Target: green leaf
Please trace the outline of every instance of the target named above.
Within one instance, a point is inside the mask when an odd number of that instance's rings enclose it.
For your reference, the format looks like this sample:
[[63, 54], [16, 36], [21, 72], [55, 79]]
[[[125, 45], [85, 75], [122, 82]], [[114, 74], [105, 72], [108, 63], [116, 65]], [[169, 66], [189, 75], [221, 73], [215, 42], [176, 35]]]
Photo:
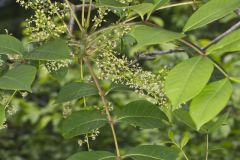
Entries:
[[141, 4], [130, 6], [128, 8], [134, 11], [141, 16], [142, 19], [144, 19], [144, 15], [150, 12], [151, 12], [151, 11], [154, 6], [152, 3], [141, 3]]
[[87, 160], [116, 160], [116, 158], [112, 153], [104, 151], [92, 151], [88, 152], [86, 151], [82, 151], [84, 152], [80, 152], [73, 155], [66, 159], [69, 160], [86, 160], [86, 156], [87, 158]]
[[164, 5], [170, 1], [168, 0], [153, 0], [154, 4], [154, 9], [156, 9]]
[[15, 38], [15, 37], [8, 35], [4, 34], [0, 34], [0, 54], [4, 53], [13, 54], [17, 54], [22, 55], [23, 51], [23, 46], [22, 42]]
[[98, 90], [97, 89], [94, 85], [86, 83], [80, 82], [73, 82], [69, 84], [68, 84], [61, 89], [56, 102], [58, 103], [62, 103], [67, 102], [72, 100], [81, 98], [87, 96], [97, 95], [98, 94]]
[[4, 127], [3, 126], [6, 121], [5, 111], [4, 106], [0, 105], [0, 129]]
[[212, 133], [216, 131], [222, 126], [225, 124], [223, 123], [226, 123], [229, 113], [226, 113], [218, 117], [216, 121], [211, 121], [207, 123], [201, 127], [201, 131], [202, 131], [206, 133]]
[[58, 69], [60, 70], [55, 71], [51, 71], [50, 73], [54, 79], [59, 80], [57, 81], [62, 81], [66, 76], [68, 72], [68, 68], [67, 67], [63, 67], [63, 68]]
[[32, 84], [36, 74], [36, 68], [32, 66], [28, 65], [20, 65], [10, 70], [5, 74], [1, 77], [0, 78], [0, 89], [9, 90], [22, 90], [31, 91], [31, 84]]
[[154, 1], [154, 5], [151, 11], [148, 15], [149, 18], [151, 14], [160, 7], [164, 5], [170, 1], [168, 0], [152, 0]]
[[181, 140], [180, 145], [182, 149], [184, 146], [187, 146], [185, 145], [189, 142], [190, 136], [189, 132], [185, 132], [183, 138]]
[[138, 126], [145, 129], [155, 128], [159, 128], [164, 126], [164, 122], [162, 121], [167, 121], [167, 117], [166, 116], [159, 108], [159, 107], [147, 101], [142, 100], [138, 100], [130, 103], [123, 107], [120, 111], [116, 113], [117, 119], [116, 121], [121, 122], [126, 122], [135, 126]]
[[99, 1], [98, 5], [102, 7], [109, 7], [118, 8], [127, 7], [127, 5], [123, 5], [125, 4], [118, 2], [120, 1], [112, 0], [99, 0]]
[[9, 67], [8, 62], [7, 64], [8, 56], [4, 54], [0, 54], [0, 63], [1, 61], [0, 67], [1, 65], [0, 70], [0, 77], [6, 73], [8, 71]]
[[213, 65], [209, 59], [205, 57], [199, 56], [183, 61], [172, 69], [169, 73], [166, 79], [165, 86], [166, 93], [169, 99], [170, 99], [173, 106], [173, 109], [175, 109], [181, 104], [186, 102], [194, 97], [199, 94], [204, 87], [207, 83], [213, 71]]
[[192, 129], [194, 129], [195, 131], [196, 127], [196, 126], [193, 121], [189, 113], [189, 112], [184, 109], [178, 109], [173, 112], [175, 118], [182, 122], [188, 126]]
[[169, 42], [184, 37], [184, 35], [179, 33], [174, 32], [163, 29], [156, 28], [144, 25], [139, 25], [133, 28], [132, 29], [131, 33], [130, 33], [137, 41], [138, 42], [137, 47], [142, 47], [142, 46], [159, 44]]
[[132, 89], [127, 86], [119, 84], [115, 84], [113, 83], [110, 87], [106, 93], [107, 94], [114, 92], [127, 92], [134, 91]]
[[169, 130], [168, 133], [168, 137], [171, 141], [175, 143], [175, 139], [173, 131]]
[[106, 116], [104, 115], [99, 111], [91, 111], [83, 110], [81, 111], [73, 112], [68, 118], [63, 121], [62, 128], [62, 135], [66, 138], [71, 138], [75, 136], [85, 134], [95, 129], [97, 129], [105, 125], [107, 122]]
[[240, 42], [239, 44], [240, 38], [240, 29], [239, 29], [235, 31], [225, 37], [217, 43], [214, 45], [212, 45], [209, 49], [208, 47], [207, 53], [210, 54], [219, 54], [227, 52], [231, 52], [240, 51]]
[[37, 60], [52, 60], [56, 61], [57, 60], [61, 60], [70, 59], [70, 50], [68, 46], [66, 41], [62, 39], [56, 39], [45, 43], [41, 46], [37, 48], [30, 53], [25, 53], [24, 55], [24, 59]]
[[240, 1], [238, 0], [210, 0], [210, 1], [201, 7], [190, 17], [185, 26], [183, 30], [184, 30], [184, 32], [199, 28], [204, 26], [208, 24], [225, 16], [236, 9], [240, 7]]
[[144, 145], [142, 146], [136, 147], [130, 150], [124, 157], [130, 157], [134, 159], [135, 160], [176, 160], [178, 157], [179, 150], [175, 148], [165, 147], [166, 146], [152, 145]]
[[132, 10], [141, 16], [142, 20], [143, 18], [143, 16], [147, 13], [151, 11], [154, 5], [151, 3], [143, 3], [135, 5], [128, 6], [128, 5], [121, 3], [115, 0], [100, 0], [99, 5], [99, 6], [104, 7], [120, 8], [124, 8]]
[[197, 127], [198, 131], [202, 125], [209, 121], [217, 115], [225, 106], [227, 104], [232, 92], [232, 88], [231, 84], [228, 79], [224, 79], [224, 80], [217, 81], [210, 84], [206, 86], [203, 90], [198, 96], [194, 98], [190, 105], [190, 114]]

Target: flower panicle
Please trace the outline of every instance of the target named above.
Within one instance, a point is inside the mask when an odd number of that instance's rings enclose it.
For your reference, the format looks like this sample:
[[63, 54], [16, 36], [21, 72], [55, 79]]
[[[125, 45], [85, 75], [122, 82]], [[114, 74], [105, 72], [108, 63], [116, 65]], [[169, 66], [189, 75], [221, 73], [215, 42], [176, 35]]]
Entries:
[[59, 37], [67, 31], [66, 25], [64, 24], [63, 19], [69, 15], [69, 11], [68, 7], [66, 3], [57, 2], [53, 2], [38, 0], [34, 1], [22, 0], [16, 0], [16, 2], [26, 9], [30, 9], [34, 10], [34, 15], [27, 19], [26, 20], [26, 33], [32, 41], [42, 41], [46, 40], [50, 38], [54, 38]]
[[157, 104], [161, 106], [167, 106], [168, 104], [168, 99], [165, 93], [164, 88], [164, 83], [166, 75], [168, 71], [165, 67], [158, 73], [160, 74], [153, 74], [153, 73], [149, 71], [145, 71], [137, 65], [135, 65], [131, 67], [128, 66], [131, 62], [124, 56], [120, 58], [119, 59], [116, 55], [116, 51], [110, 50], [107, 51], [105, 50], [99, 54], [96, 63], [99, 70], [99, 75], [100, 79], [105, 80], [110, 80], [115, 83], [124, 85], [128, 86], [133, 89], [139, 94], [143, 96], [148, 100]]

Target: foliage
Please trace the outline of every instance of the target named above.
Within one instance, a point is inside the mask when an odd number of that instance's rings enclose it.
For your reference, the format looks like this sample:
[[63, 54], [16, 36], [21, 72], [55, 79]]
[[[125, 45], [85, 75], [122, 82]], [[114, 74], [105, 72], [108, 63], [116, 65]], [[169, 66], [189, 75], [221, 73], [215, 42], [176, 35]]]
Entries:
[[[143, 160], [160, 159], [164, 160], [183, 159], [188, 160], [190, 156], [197, 157], [204, 156], [206, 160], [210, 157], [220, 157], [227, 160], [232, 158], [228, 152], [225, 157], [212, 153], [216, 149], [209, 146], [212, 142], [208, 137], [220, 138], [230, 134], [226, 130], [232, 124], [228, 121], [240, 118], [234, 118], [239, 112], [239, 73], [234, 67], [239, 65], [239, 56], [231, 54], [239, 52], [238, 36], [240, 26], [238, 22], [228, 30], [213, 40], [203, 43], [197, 32], [205, 32], [201, 28], [223, 21], [223, 17], [231, 15], [235, 20], [238, 15], [240, 4], [239, 0], [213, 0], [205, 2], [192, 1], [186, 2], [176, 2], [165, 0], [141, 0], [137, 1], [129, 0], [85, 0], [73, 3], [67, 0], [59, 2], [53, 2], [49, 0], [39, 1], [16, 0], [16, 2], [26, 9], [33, 11], [33, 16], [26, 20], [26, 33], [25, 40], [21, 41], [10, 34], [0, 34], [0, 64], [1, 68], [0, 77], [0, 85], [2, 101], [0, 105], [0, 126], [6, 134], [11, 128], [11, 124], [18, 128], [19, 120], [25, 124], [30, 123], [36, 132], [49, 128], [64, 137], [66, 142], [78, 137], [78, 144], [88, 151], [74, 153], [73, 143], [68, 144], [67, 154], [61, 153], [55, 155], [57, 159], [77, 160], [92, 159], [120, 160], [127, 159]], [[176, 28], [168, 26], [164, 29], [161, 24], [164, 20], [158, 16], [176, 8], [186, 7], [190, 5], [198, 8], [181, 28], [183, 33], [178, 33]], [[143, 138], [153, 138], [147, 145], [143, 143], [136, 146], [137, 136], [124, 140], [131, 132]], [[198, 144], [198, 136], [206, 135], [206, 147]], [[14, 105], [21, 106], [20, 115], [13, 115]], [[159, 137], [154, 137], [152, 131], [156, 135], [162, 134], [159, 142]], [[164, 21], [168, 21], [173, 18], [168, 15]], [[231, 134], [239, 135], [239, 129]], [[94, 143], [105, 143], [108, 144], [99, 146]], [[224, 130], [220, 137], [215, 135]], [[1, 157], [9, 157], [0, 152]], [[53, 147], [56, 153], [58, 144]], [[232, 109], [237, 111], [228, 114]], [[199, 151], [191, 150], [192, 146]], [[97, 138], [97, 142], [90, 142]], [[232, 155], [239, 155], [238, 151]], [[151, 60], [152, 64], [145, 62]], [[43, 106], [40, 110], [38, 106]], [[228, 119], [232, 115], [233, 119]], [[227, 148], [230, 146], [222, 145]]]

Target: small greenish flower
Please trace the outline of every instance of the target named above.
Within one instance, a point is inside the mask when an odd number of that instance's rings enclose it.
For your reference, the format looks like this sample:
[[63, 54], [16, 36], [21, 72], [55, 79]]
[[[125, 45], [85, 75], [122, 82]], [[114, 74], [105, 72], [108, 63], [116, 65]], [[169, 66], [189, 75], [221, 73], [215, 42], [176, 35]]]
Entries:
[[63, 23], [63, 19], [68, 16], [69, 12], [68, 6], [64, 3], [59, 2], [51, 3], [49, 1], [45, 0], [37, 0], [33, 1], [23, 0], [16, 0], [16, 2], [26, 9], [30, 9], [34, 10], [34, 15], [32, 16], [28, 19], [26, 19], [26, 34], [29, 35], [30, 40], [35, 41], [42, 41], [46, 40], [50, 38], [54, 38], [58, 37], [63, 34], [66, 33], [67, 29], [65, 24]]
[[53, 72], [58, 70], [62, 68], [68, 67], [71, 62], [68, 60], [60, 60], [58, 61], [47, 61], [45, 64], [45, 66], [49, 72]]
[[130, 67], [127, 66], [132, 62], [128, 61], [126, 57], [119, 58], [116, 56], [116, 52], [112, 50], [105, 50], [100, 53], [99, 54], [97, 60], [96, 58], [96, 63], [99, 70], [99, 77], [104, 80], [110, 80], [115, 83], [120, 84], [122, 84], [128, 86], [133, 89], [139, 94], [143, 96], [148, 100], [161, 106], [167, 106], [168, 102], [164, 89], [164, 83], [167, 71], [169, 70], [165, 69], [162, 69], [161, 73], [157, 74], [153, 74], [153, 73], [149, 71], [145, 71], [137, 65]]

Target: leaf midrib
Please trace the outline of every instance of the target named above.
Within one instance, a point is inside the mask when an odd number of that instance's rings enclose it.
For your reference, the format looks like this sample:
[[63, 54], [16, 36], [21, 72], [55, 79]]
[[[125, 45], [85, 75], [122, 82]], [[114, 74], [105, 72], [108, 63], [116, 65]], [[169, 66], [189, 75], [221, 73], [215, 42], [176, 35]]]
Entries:
[[[196, 60], [196, 62], [193, 66], [189, 73], [188, 72], [186, 80], [183, 86], [182, 93], [184, 92], [188, 83], [190, 78], [198, 63], [202, 60], [204, 59], [202, 58], [201, 56], [197, 62]], [[178, 98], [176, 102], [178, 102], [174, 105], [179, 104], [183, 94], [180, 94], [180, 96], [178, 96]]]

